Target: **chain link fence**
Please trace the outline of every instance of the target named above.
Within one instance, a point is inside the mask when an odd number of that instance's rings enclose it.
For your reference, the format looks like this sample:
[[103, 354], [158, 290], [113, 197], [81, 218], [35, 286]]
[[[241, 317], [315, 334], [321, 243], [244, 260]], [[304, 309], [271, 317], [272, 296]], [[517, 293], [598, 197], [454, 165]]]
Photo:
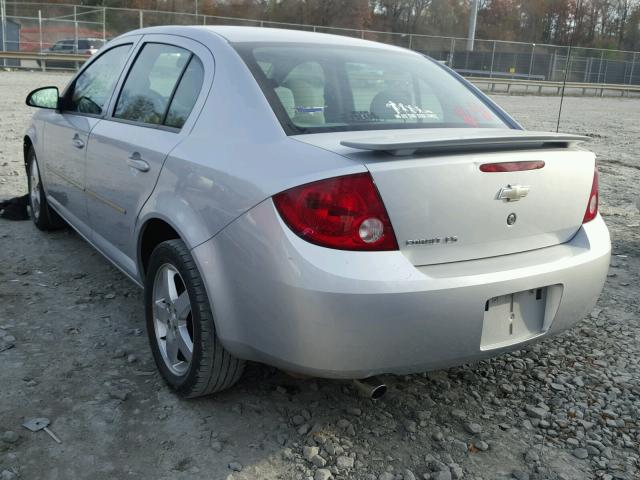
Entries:
[[[562, 46], [491, 40], [476, 40], [473, 52], [466, 49], [467, 38], [447, 37], [340, 28], [225, 17], [188, 13], [57, 4], [16, 2], [0, 0], [2, 7], [2, 51], [51, 52], [61, 43], [72, 44], [75, 52], [79, 51], [79, 40], [90, 38], [107, 40], [132, 29], [158, 25], [238, 25], [296, 29], [349, 36], [397, 45], [424, 53], [447, 64], [465, 76], [550, 81], [562, 81], [565, 77], [570, 82], [640, 85], [640, 53], [636, 52], [576, 47], [570, 48]], [[7, 64], [18, 60], [1, 60], [7, 66], [30, 67], [23, 64]]]

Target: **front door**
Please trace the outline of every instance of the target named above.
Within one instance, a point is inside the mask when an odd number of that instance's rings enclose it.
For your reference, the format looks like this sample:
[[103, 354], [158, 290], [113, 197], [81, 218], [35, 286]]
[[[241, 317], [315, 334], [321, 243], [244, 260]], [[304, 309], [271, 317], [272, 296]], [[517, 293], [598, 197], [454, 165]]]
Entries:
[[96, 245], [108, 254], [124, 271], [136, 277], [136, 242], [133, 237], [138, 213], [152, 192], [167, 155], [185, 136], [189, 125], [185, 124], [201, 93], [205, 72], [205, 65], [212, 69], [212, 62], [202, 58], [208, 51], [195, 42], [165, 35], [146, 35], [143, 40], [135, 60], [121, 86], [119, 95], [112, 101], [109, 117], [100, 122], [92, 131], [87, 155], [87, 199], [88, 211]]
[[86, 153], [89, 141], [89, 134], [100, 121], [113, 90], [130, 52], [132, 44], [128, 43], [116, 46], [103, 53], [76, 77], [63, 95], [61, 111], [50, 114], [45, 125], [44, 134], [47, 147], [44, 161], [47, 178], [47, 190], [52, 202], [73, 225], [86, 235], [88, 222], [85, 195]]

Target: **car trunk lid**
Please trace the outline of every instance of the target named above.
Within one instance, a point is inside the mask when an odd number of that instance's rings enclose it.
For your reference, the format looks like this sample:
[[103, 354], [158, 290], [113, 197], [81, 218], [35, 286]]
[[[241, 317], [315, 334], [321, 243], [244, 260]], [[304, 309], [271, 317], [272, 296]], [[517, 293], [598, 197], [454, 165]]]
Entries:
[[[304, 141], [360, 161], [369, 169], [384, 202], [396, 235], [400, 249], [414, 265], [424, 265], [469, 260], [508, 254], [551, 246], [569, 241], [581, 226], [592, 186], [595, 158], [593, 154], [575, 147], [584, 137], [560, 134], [498, 129], [426, 129], [367, 132], [345, 132], [296, 136], [297, 140]], [[529, 162], [542, 168], [522, 169], [520, 164], [515, 171], [482, 171], [481, 165]]]

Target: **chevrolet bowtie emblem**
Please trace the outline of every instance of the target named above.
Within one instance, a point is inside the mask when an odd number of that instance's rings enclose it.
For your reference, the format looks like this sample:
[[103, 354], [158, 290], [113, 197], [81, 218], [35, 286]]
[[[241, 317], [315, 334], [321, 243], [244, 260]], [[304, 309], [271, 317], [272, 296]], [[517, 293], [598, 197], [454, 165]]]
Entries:
[[517, 201], [524, 197], [529, 193], [530, 187], [521, 185], [508, 185], [508, 186], [501, 188], [497, 196], [497, 200], [505, 200], [509, 202]]

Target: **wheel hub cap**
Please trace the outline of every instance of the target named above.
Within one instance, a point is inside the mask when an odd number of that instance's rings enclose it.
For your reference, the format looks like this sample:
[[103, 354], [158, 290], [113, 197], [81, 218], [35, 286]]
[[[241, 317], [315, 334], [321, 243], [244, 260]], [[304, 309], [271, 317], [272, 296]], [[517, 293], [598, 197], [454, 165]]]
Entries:
[[153, 294], [153, 309], [155, 337], [162, 357], [166, 365], [173, 374], [181, 376], [186, 374], [191, 363], [194, 348], [193, 337], [193, 325], [190, 300], [183, 279], [175, 267], [170, 264], [164, 264], [158, 270], [154, 281]]
[[31, 209], [33, 217], [37, 220], [40, 214], [40, 184], [39, 173], [36, 160], [34, 158], [31, 163], [30, 172], [30, 191], [29, 193]]

